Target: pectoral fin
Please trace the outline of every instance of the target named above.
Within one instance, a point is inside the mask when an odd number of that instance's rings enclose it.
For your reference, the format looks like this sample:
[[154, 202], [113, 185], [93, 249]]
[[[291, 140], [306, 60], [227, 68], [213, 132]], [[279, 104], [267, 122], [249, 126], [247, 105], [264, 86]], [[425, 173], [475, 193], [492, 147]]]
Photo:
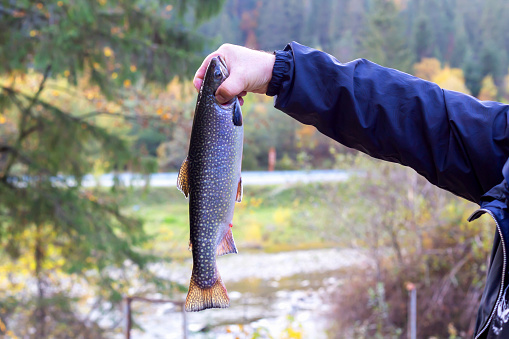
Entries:
[[235, 126], [242, 126], [243, 122], [243, 121], [240, 103], [237, 99], [236, 101], [233, 108], [233, 122]]
[[177, 188], [184, 194], [186, 198], [189, 196], [189, 162], [187, 156], [186, 158], [182, 164], [179, 171], [177, 181]]
[[237, 189], [236, 199], [235, 201], [237, 202], [241, 202], [242, 200], [243, 192], [242, 179], [240, 176]]
[[238, 253], [235, 244], [233, 237], [231, 227], [232, 229], [232, 225], [230, 223], [230, 226], [221, 242], [217, 248], [217, 250], [216, 255], [219, 256], [232, 253]]

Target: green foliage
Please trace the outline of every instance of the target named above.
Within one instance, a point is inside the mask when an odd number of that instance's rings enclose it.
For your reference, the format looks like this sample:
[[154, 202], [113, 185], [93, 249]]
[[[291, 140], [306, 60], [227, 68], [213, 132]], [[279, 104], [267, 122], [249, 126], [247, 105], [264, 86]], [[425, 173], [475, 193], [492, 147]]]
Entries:
[[486, 259], [489, 253], [493, 232], [490, 220], [468, 223], [466, 219], [475, 206], [434, 187], [413, 171], [402, 166], [369, 159], [363, 155], [353, 157], [338, 155], [338, 164], [344, 168], [354, 167], [366, 171], [364, 175], [348, 185], [348, 191], [337, 192], [325, 190], [322, 199], [329, 202], [332, 208], [330, 214], [321, 213], [321, 220], [334, 220], [335, 228], [324, 229], [329, 239], [341, 236], [350, 239], [351, 245], [365, 248], [374, 266], [351, 273], [346, 282], [337, 292], [337, 305], [334, 313], [336, 338], [396, 338], [406, 335], [407, 321], [408, 283], [413, 283], [417, 289], [418, 334], [423, 337], [446, 337], [451, 333], [449, 324], [453, 324], [462, 338], [471, 336], [477, 308], [484, 286], [483, 282], [486, 272]]
[[411, 65], [411, 59], [408, 47], [402, 29], [403, 23], [398, 14], [398, 10], [392, 1], [380, 0], [374, 0], [372, 7], [367, 17], [366, 31], [364, 33], [365, 37], [362, 44], [362, 51], [376, 63], [408, 72]]
[[389, 67], [395, 67], [405, 71], [411, 71], [410, 62], [420, 62], [422, 58], [435, 57], [444, 65], [463, 69], [469, 90], [475, 97], [479, 93], [482, 79], [488, 74], [492, 75], [498, 88], [498, 93], [504, 93], [503, 78], [509, 65], [509, 42], [504, 33], [509, 29], [509, 7], [505, 2], [498, 0], [483, 1], [479, 0], [452, 1], [440, 0], [373, 0], [305, 1], [299, 0], [275, 1], [244, 1], [228, 0], [221, 14], [201, 31], [207, 35], [218, 39], [216, 43], [229, 42], [267, 50], [281, 49], [292, 40], [329, 52], [343, 62], [362, 57]]
[[[118, 180], [111, 191], [82, 187], [82, 178], [100, 167], [103, 172], [116, 171], [128, 168], [151, 172], [156, 169], [154, 159], [147, 158], [164, 138], [159, 134], [142, 132], [138, 142], [146, 146], [146, 152], [133, 152], [128, 139], [98, 117], [103, 114], [115, 113], [113, 107], [136, 110], [125, 94], [126, 89], [151, 83], [165, 84], [177, 75], [189, 75], [201, 60], [197, 52], [203, 49], [205, 41], [191, 26], [220, 11], [222, 1], [115, 1], [55, 0], [42, 2], [26, 1], [0, 1], [0, 10], [0, 204], [0, 272], [0, 319], [17, 335], [36, 338], [101, 337], [104, 330], [95, 323], [100, 317], [88, 318], [75, 303], [95, 299], [96, 305], [88, 308], [88, 312], [98, 312], [103, 316], [115, 311], [125, 293], [133, 291], [134, 282], [140, 280], [165, 292], [164, 282], [156, 280], [143, 270], [146, 263], [155, 259], [143, 248], [149, 238], [139, 218], [127, 215], [121, 211], [121, 201], [126, 191]], [[90, 295], [72, 292], [68, 285], [86, 285]], [[75, 97], [69, 102], [56, 98], [64, 92], [72, 92]], [[94, 104], [98, 110], [89, 112], [83, 110]], [[136, 272], [136, 279], [129, 278], [127, 272]], [[160, 120], [168, 120], [171, 116], [166, 112]], [[90, 100], [80, 107], [80, 101]], [[108, 102], [101, 95], [113, 100]]]

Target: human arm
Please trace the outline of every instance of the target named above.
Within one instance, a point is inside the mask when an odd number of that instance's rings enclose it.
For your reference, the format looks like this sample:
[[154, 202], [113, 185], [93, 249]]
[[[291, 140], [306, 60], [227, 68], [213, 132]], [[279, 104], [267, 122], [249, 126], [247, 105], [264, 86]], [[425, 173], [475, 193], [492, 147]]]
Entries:
[[492, 102], [482, 102], [468, 95], [442, 89], [437, 85], [395, 70], [383, 67], [362, 59], [343, 64], [328, 54], [294, 43], [277, 53], [269, 94], [277, 94], [274, 106], [303, 123], [315, 126], [319, 131], [345, 145], [362, 151], [374, 157], [411, 167], [434, 184], [476, 203], [483, 194], [502, 180], [502, 168], [509, 155], [508, 105]]

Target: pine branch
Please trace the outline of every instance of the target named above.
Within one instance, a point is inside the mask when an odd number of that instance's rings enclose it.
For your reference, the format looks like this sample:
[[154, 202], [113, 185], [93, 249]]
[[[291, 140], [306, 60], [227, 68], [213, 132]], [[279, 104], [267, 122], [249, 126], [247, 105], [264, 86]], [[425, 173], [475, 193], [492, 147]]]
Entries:
[[11, 168], [16, 161], [19, 156], [24, 163], [28, 161], [28, 165], [33, 164], [26, 157], [22, 157], [18, 149], [20, 149], [23, 140], [34, 131], [37, 130], [32, 127], [27, 130], [25, 128], [27, 121], [27, 117], [31, 114], [31, 110], [33, 106], [38, 100], [40, 95], [43, 90], [51, 69], [51, 65], [48, 65], [44, 73], [43, 78], [40, 84], [37, 92], [30, 100], [30, 104], [24, 108], [20, 101], [15, 98], [15, 91], [9, 88], [2, 86], [3, 89], [8, 91], [10, 97], [20, 110], [22, 114], [19, 131], [20, 131], [14, 147], [12, 149], [16, 151], [10, 151], [10, 156], [6, 166], [5, 167], [0, 176], [1, 180], [6, 180], [6, 179]]
[[51, 64], [47, 66], [43, 75], [43, 78], [39, 86], [39, 88], [36, 94], [33, 96], [31, 101], [29, 105], [26, 109], [27, 114], [30, 112], [34, 104], [37, 102], [40, 95], [44, 88], [44, 86], [48, 77], [50, 73], [51, 68]]
[[159, 116], [151, 115], [127, 115], [120, 113], [112, 113], [105, 111], [93, 111], [88, 113], [87, 113], [78, 117], [81, 121], [82, 120], [97, 116], [102, 115], [117, 117], [121, 117], [128, 120], [137, 120], [141, 119], [148, 120], [161, 121], [161, 118]]

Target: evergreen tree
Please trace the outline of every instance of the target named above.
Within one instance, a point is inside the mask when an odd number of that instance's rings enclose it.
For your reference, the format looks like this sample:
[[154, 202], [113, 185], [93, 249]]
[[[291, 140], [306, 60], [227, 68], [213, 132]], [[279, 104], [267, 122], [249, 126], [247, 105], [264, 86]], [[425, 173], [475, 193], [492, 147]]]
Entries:
[[262, 5], [260, 9], [259, 22], [256, 32], [258, 39], [259, 47], [264, 50], [272, 50], [284, 48], [286, 44], [294, 40], [299, 41], [302, 33], [304, 13], [304, 0], [284, 0], [278, 1], [262, 0]]
[[411, 65], [411, 55], [402, 30], [403, 24], [398, 11], [393, 1], [381, 0], [374, 0], [367, 18], [367, 25], [361, 47], [363, 56], [377, 63], [387, 67], [392, 67], [409, 73]]
[[433, 34], [430, 20], [427, 16], [421, 15], [415, 22], [415, 26], [413, 30], [414, 34], [412, 41], [413, 45], [413, 53], [416, 57], [416, 61], [419, 61], [423, 58], [428, 58], [433, 56], [433, 46], [434, 48]]
[[[11, 260], [15, 268], [28, 258], [32, 279], [26, 283], [26, 293], [36, 286], [36, 295], [10, 292], [4, 288], [0, 294], [0, 324], [17, 324], [17, 334], [24, 337], [46, 338], [82, 337], [101, 337], [101, 330], [92, 320], [79, 316], [72, 299], [58, 283], [61, 274], [67, 274], [66, 280], [81, 279], [94, 287], [97, 302], [107, 301], [116, 306], [121, 300], [120, 290], [129, 283], [108, 273], [116, 267], [121, 268], [130, 262], [140, 269], [151, 258], [139, 249], [147, 238], [143, 231], [141, 221], [123, 214], [119, 204], [123, 193], [117, 185], [112, 192], [82, 187], [82, 178], [100, 162], [104, 171], [123, 169], [128, 163], [135, 167], [138, 159], [125, 141], [94, 122], [100, 111], [84, 114], [79, 107], [63, 109], [47, 95], [47, 84], [54, 79], [66, 79], [73, 85], [86, 78], [87, 86], [97, 85], [109, 98], [117, 100], [121, 94], [121, 88], [144, 82], [166, 83], [177, 74], [187, 74], [194, 70], [204, 47], [204, 39], [191, 29], [183, 18], [192, 16], [199, 22], [220, 10], [221, 1], [198, 0], [164, 1], [107, 0], [87, 1], [52, 0], [43, 2], [6, 0], [0, 2], [0, 197], [0, 256], [3, 264]], [[0, 286], [13, 286], [17, 278], [0, 276]], [[0, 325], [0, 336], [5, 327]]]
[[467, 87], [470, 91], [472, 95], [477, 97], [481, 89], [481, 84], [483, 77], [482, 71], [480, 65], [476, 60], [472, 52], [468, 51], [465, 57], [465, 61], [462, 68], [464, 72], [465, 79], [465, 83]]

